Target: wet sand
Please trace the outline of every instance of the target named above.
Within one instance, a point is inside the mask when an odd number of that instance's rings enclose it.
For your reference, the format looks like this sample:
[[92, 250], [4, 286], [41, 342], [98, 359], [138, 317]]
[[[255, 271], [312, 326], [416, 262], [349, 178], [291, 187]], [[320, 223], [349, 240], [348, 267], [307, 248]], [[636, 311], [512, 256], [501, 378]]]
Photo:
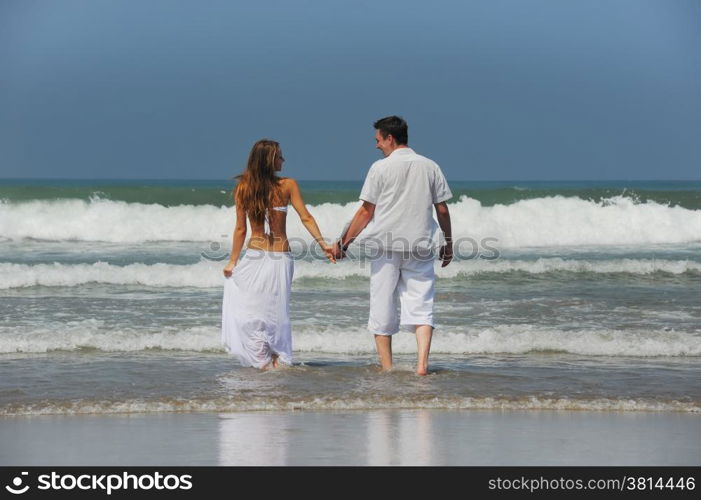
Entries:
[[701, 416], [682, 413], [622, 412], [413, 410], [375, 410], [371, 411], [315, 412], [178, 413], [113, 415], [7, 417], [0, 419], [0, 465], [437, 465], [701, 465]]

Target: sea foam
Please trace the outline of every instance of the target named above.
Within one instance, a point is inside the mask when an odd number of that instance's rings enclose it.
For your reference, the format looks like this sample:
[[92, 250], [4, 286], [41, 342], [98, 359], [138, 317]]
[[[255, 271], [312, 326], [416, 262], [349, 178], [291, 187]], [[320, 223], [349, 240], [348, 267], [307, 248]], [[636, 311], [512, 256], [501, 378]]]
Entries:
[[[502, 248], [599, 245], [635, 245], [696, 242], [701, 240], [701, 210], [692, 210], [677, 206], [669, 206], [650, 201], [643, 203], [625, 196], [617, 196], [597, 202], [573, 197], [556, 196], [518, 201], [508, 205], [483, 206], [478, 200], [464, 196], [450, 205], [454, 239], [494, 239], [493, 247]], [[96, 241], [135, 243], [151, 241], [228, 241], [235, 222], [235, 210], [229, 207], [208, 205], [184, 205], [168, 207], [156, 204], [129, 203], [95, 198], [89, 201], [67, 200], [16, 202], [0, 202], [0, 238], [21, 239]], [[345, 223], [351, 219], [358, 205], [353, 202], [344, 204], [327, 203], [309, 207], [325, 236], [331, 239], [338, 237]], [[289, 218], [288, 237], [312, 241], [296, 214], [292, 210]]]
[[379, 399], [371, 395], [366, 397], [332, 397], [298, 398], [276, 397], [247, 397], [243, 399], [224, 397], [192, 400], [172, 398], [149, 400], [137, 398], [119, 401], [91, 399], [60, 401], [43, 401], [32, 403], [17, 403], [0, 406], [0, 416], [63, 415], [96, 414], [198, 412], [286, 411], [295, 410], [363, 410], [390, 409], [454, 409], [510, 410], [633, 411], [701, 413], [701, 408], [697, 402], [672, 400], [601, 398], [582, 399], [559, 397], [528, 396], [517, 398], [493, 397], [428, 397], [421, 398], [387, 397]]
[[[189, 287], [200, 288], [215, 288], [223, 286], [222, 262], [203, 260], [195, 264], [181, 265], [160, 263], [154, 264], [135, 263], [122, 266], [101, 262], [86, 264], [26, 264], [0, 263], [0, 289], [24, 288], [37, 286], [58, 287], [74, 287], [92, 283], [115, 285], [134, 285], [173, 288]], [[494, 261], [479, 259], [456, 261], [444, 269], [435, 263], [436, 272], [439, 279], [464, 280], [491, 275], [505, 275], [518, 272], [535, 276], [556, 273], [626, 274], [643, 276], [658, 273], [695, 276], [701, 275], [701, 262], [687, 260], [631, 259], [584, 260], [556, 258], [540, 258], [531, 260], [513, 260], [501, 259]], [[296, 260], [295, 265], [294, 281], [307, 279], [334, 280], [353, 278], [369, 278], [370, 263], [362, 261], [343, 260], [334, 265], [324, 261], [311, 261]]]
[[[620, 330], [607, 328], [587, 329], [583, 328], [569, 329], [536, 325], [507, 324], [488, 327], [444, 327], [439, 324], [432, 343], [432, 354], [471, 355], [544, 353], [556, 352], [592, 356], [636, 357], [701, 357], [701, 331], [695, 333], [660, 329], [640, 329]], [[54, 351], [94, 350], [108, 352], [131, 352], [161, 350], [223, 353], [218, 325], [206, 325], [188, 328], [166, 327], [158, 328], [112, 327], [99, 320], [92, 319], [65, 323], [57, 322], [0, 328], [0, 353], [42, 353]], [[363, 326], [345, 328], [336, 326], [325, 328], [313, 325], [293, 324], [294, 348], [296, 352], [360, 355], [372, 354], [376, 351], [372, 337]], [[414, 354], [416, 349], [414, 335], [398, 334], [393, 344], [393, 351], [398, 354]]]

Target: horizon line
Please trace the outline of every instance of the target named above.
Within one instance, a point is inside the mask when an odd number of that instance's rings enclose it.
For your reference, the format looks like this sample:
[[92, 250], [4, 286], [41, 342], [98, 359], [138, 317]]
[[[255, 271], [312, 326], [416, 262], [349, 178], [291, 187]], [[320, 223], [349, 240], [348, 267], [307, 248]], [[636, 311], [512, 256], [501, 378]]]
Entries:
[[[701, 178], [634, 178], [588, 179], [582, 178], [580, 179], [448, 179], [449, 182], [691, 182], [696, 182], [701, 181]], [[47, 180], [51, 181], [64, 180], [68, 181], [72, 180], [77, 181], [232, 181], [236, 179], [232, 178], [187, 178], [165, 177], [51, 177], [0, 177], [0, 181], [10, 180], [13, 181], [25, 180], [30, 181], [38, 181]], [[313, 179], [294, 177], [299, 181], [330, 182], [363, 182], [365, 179]]]

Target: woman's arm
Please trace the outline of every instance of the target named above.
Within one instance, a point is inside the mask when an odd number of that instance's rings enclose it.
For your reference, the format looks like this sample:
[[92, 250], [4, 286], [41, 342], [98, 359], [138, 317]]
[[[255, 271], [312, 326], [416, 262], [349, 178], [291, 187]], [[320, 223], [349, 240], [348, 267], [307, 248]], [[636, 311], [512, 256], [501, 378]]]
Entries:
[[246, 212], [238, 205], [236, 205], [236, 225], [234, 230], [231, 255], [228, 263], [225, 267], [223, 272], [226, 277], [230, 277], [235, 266], [239, 258], [247, 233]]
[[331, 261], [335, 262], [333, 255], [333, 248], [327, 244], [323, 238], [314, 217], [310, 214], [306, 206], [302, 197], [301, 192], [297, 183], [294, 179], [288, 178], [286, 181], [289, 191], [291, 204], [298, 214], [303, 224]]

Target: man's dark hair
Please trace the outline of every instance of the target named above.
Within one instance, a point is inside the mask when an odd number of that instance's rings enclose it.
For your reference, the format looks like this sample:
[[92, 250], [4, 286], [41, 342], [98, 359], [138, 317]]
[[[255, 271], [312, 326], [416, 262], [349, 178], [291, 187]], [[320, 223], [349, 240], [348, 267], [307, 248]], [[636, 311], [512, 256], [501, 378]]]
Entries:
[[408, 145], [408, 126], [405, 120], [398, 116], [392, 116], [387, 117], [377, 120], [374, 124], [374, 128], [380, 131], [381, 136], [385, 139], [391, 134], [399, 145]]

